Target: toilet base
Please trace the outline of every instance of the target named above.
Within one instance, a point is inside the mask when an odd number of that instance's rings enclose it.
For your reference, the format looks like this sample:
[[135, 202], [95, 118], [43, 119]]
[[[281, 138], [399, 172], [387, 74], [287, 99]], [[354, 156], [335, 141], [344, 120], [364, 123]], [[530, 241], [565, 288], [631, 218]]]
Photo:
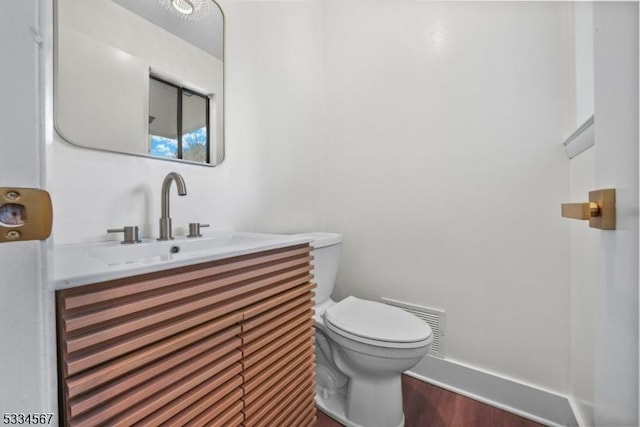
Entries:
[[[337, 421], [347, 427], [367, 427], [350, 421], [346, 416], [346, 390], [341, 390], [331, 393], [327, 393], [326, 390], [316, 387], [316, 392], [315, 401], [317, 408], [331, 418]], [[404, 413], [401, 420], [401, 421], [396, 427], [404, 427], [405, 423]]]

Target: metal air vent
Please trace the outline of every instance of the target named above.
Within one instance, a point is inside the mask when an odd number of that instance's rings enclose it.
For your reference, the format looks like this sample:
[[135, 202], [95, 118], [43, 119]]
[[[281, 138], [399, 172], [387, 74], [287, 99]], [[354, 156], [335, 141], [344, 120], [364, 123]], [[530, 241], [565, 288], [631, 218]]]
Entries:
[[427, 323], [432, 330], [433, 336], [433, 340], [429, 354], [434, 357], [444, 359], [445, 355], [445, 335], [444, 331], [445, 327], [445, 321], [446, 315], [445, 311], [417, 305], [382, 297], [381, 300], [386, 304], [400, 308], [418, 317]]

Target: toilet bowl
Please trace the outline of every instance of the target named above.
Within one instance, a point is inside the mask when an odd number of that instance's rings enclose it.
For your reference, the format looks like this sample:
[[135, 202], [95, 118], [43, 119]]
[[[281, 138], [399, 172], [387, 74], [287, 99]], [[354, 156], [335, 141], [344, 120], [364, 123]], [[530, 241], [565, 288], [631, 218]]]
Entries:
[[313, 240], [314, 274], [317, 285], [315, 306], [316, 348], [316, 404], [325, 413], [348, 427], [404, 427], [404, 417], [402, 406], [401, 373], [415, 366], [427, 353], [432, 341], [432, 331], [425, 322], [413, 315], [395, 307], [350, 296], [338, 302], [332, 300], [330, 296], [334, 286], [341, 249], [342, 236], [334, 233], [312, 233]]

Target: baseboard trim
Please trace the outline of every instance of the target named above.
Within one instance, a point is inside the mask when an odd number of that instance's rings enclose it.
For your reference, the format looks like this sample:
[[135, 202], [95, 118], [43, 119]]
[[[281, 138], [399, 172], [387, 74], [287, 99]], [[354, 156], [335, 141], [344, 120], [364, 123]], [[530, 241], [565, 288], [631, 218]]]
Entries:
[[576, 420], [576, 425], [579, 427], [587, 427], [589, 424], [585, 421], [581, 408], [573, 398], [569, 397], [568, 399], [569, 403], [577, 421]]
[[503, 377], [453, 361], [426, 356], [416, 367], [404, 373], [412, 377], [515, 414], [551, 427], [577, 426], [578, 424], [570, 403], [567, 397]]

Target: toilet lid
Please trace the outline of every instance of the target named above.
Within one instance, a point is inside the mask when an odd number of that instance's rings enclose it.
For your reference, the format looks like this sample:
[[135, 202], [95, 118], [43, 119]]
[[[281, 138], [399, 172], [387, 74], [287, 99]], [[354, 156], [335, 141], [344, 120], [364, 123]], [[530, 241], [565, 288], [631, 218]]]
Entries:
[[432, 333], [429, 325], [417, 317], [398, 308], [381, 303], [359, 299], [350, 295], [345, 299], [327, 308], [324, 315], [327, 325], [337, 333], [344, 332], [346, 336], [354, 338], [360, 337], [371, 340], [387, 342], [404, 343], [415, 343], [430, 339]]

